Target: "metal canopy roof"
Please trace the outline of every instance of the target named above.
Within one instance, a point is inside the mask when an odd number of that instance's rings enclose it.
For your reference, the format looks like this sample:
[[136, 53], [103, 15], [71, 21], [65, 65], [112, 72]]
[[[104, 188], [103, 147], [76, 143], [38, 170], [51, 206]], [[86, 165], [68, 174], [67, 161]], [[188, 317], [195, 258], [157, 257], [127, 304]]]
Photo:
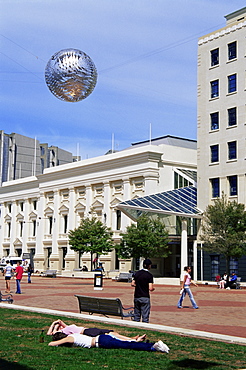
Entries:
[[197, 207], [197, 190], [195, 186], [190, 186], [165, 192], [155, 194], [126, 201], [119, 203], [116, 208], [123, 212], [131, 218], [135, 220], [144, 213], [156, 213], [168, 216], [173, 215], [192, 218], [202, 218], [202, 213]]

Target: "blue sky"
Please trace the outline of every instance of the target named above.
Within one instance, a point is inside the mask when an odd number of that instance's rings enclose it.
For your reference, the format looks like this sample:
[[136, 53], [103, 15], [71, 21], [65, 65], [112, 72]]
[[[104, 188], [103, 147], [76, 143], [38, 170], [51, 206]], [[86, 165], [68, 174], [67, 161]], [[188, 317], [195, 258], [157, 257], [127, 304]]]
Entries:
[[[226, 25], [224, 16], [245, 6], [245, 1], [205, 0], [49, 0], [0, 0], [0, 129], [8, 133], [14, 132], [35, 138], [50, 145], [55, 145], [72, 152], [75, 156], [78, 150], [83, 159], [105, 154], [111, 147], [112, 134], [114, 137], [115, 149], [120, 150], [129, 147], [131, 143], [148, 139], [151, 125], [152, 138], [169, 134], [196, 140], [197, 38]], [[52, 95], [46, 85], [44, 75], [45, 68], [49, 59], [55, 52], [68, 48], [75, 48], [83, 51], [91, 57], [97, 67], [98, 75], [97, 84], [92, 94], [84, 100], [74, 103], [63, 102]]]

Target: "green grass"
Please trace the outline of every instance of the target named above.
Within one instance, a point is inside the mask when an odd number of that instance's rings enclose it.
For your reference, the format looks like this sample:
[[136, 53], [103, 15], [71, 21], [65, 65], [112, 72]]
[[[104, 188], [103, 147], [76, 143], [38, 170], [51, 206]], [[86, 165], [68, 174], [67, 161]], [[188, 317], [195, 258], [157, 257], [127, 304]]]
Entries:
[[[0, 354], [0, 369], [8, 369], [27, 370], [31, 369], [44, 370], [100, 369], [119, 370], [147, 370], [206, 369], [225, 370], [246, 368], [246, 346], [186, 337], [151, 331], [147, 331], [147, 335], [150, 341], [163, 340], [170, 348], [170, 353], [166, 354], [154, 352], [142, 352], [126, 350], [108, 350], [97, 348], [88, 349], [59, 347], [48, 347], [48, 343], [51, 337], [45, 336], [45, 343], [39, 343], [39, 336], [42, 329], [47, 330], [51, 322], [59, 317], [0, 308], [1, 317], [0, 328], [1, 337]], [[146, 331], [119, 326], [111, 326], [117, 331], [126, 335], [133, 336]], [[81, 320], [78, 324], [86, 326], [108, 327], [108, 325], [94, 322], [88, 322]], [[75, 323], [79, 320], [64, 318], [67, 324]]]

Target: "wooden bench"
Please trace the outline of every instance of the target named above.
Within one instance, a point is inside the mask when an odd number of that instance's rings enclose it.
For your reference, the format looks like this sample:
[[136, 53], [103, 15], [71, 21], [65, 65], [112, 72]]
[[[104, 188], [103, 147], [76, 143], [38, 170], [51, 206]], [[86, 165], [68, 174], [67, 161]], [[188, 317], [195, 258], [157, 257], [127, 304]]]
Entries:
[[127, 281], [128, 283], [132, 281], [133, 275], [133, 273], [130, 273], [122, 272], [117, 276], [116, 275], [115, 280], [118, 281]]
[[12, 294], [2, 294], [0, 290], [0, 302], [4, 302], [13, 303], [13, 301]]
[[[133, 307], [124, 308], [119, 298], [106, 298], [86, 296], [79, 295], [75, 295], [78, 299], [80, 313], [83, 312], [87, 312], [92, 315], [94, 313], [96, 313], [104, 315], [107, 317], [107, 315], [120, 316], [121, 318], [122, 319], [126, 317], [130, 317], [132, 320], [134, 315], [132, 309], [133, 311]], [[124, 312], [124, 311], [128, 311], [129, 312]]]
[[46, 277], [56, 278], [56, 276], [57, 270], [47, 270], [45, 271], [44, 271], [42, 275]]

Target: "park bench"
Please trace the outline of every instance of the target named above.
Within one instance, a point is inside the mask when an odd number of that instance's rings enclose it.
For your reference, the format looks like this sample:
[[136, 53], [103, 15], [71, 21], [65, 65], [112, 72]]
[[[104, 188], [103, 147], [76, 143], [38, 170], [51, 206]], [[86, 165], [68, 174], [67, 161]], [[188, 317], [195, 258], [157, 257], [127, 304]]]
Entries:
[[[133, 310], [132, 312], [133, 307], [129, 307], [127, 308], [123, 307], [123, 306], [120, 299], [118, 298], [106, 298], [86, 296], [79, 295], [75, 295], [78, 299], [80, 313], [83, 312], [87, 312], [92, 315], [94, 313], [105, 315], [107, 318], [107, 315], [118, 316], [122, 319], [126, 317], [131, 317], [129, 318], [133, 319]], [[128, 312], [123, 312], [126, 311]]]
[[127, 281], [128, 283], [132, 281], [133, 275], [134, 274], [130, 272], [126, 273], [128, 272], [121, 272], [117, 277], [116, 275], [115, 280], [118, 281]]
[[0, 290], [0, 302], [4, 302], [13, 303], [13, 301], [12, 294], [2, 294]]
[[48, 270], [44, 271], [42, 275], [46, 277], [48, 277], [55, 278], [56, 276], [57, 270]]

